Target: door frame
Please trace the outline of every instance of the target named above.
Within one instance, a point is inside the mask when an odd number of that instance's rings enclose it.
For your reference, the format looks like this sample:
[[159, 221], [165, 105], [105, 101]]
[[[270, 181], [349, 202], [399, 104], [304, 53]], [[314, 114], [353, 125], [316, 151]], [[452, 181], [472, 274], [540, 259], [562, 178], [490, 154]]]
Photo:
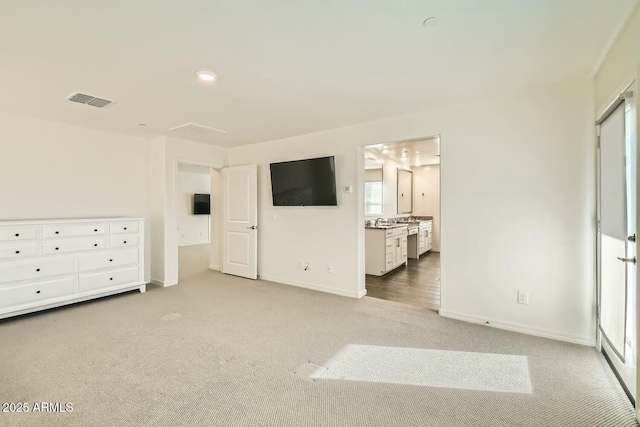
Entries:
[[[437, 313], [441, 316], [443, 311], [444, 289], [444, 269], [443, 254], [442, 256], [446, 233], [443, 233], [443, 224], [444, 222], [442, 213], [443, 207], [443, 175], [442, 145], [443, 135], [440, 131], [428, 135], [408, 138], [390, 141], [369, 141], [358, 146], [357, 149], [357, 170], [358, 196], [356, 205], [358, 222], [359, 226], [357, 236], [359, 252], [358, 253], [358, 298], [364, 297], [367, 293], [366, 285], [365, 260], [366, 243], [365, 240], [365, 209], [364, 205], [365, 167], [364, 163], [365, 155], [365, 147], [373, 145], [391, 145], [439, 137], [439, 150], [440, 154], [439, 171], [439, 220], [440, 246], [439, 250], [440, 258], [440, 304]], [[395, 213], [395, 216], [403, 215]]]
[[[600, 329], [601, 279], [601, 263], [600, 224], [601, 206], [600, 199], [601, 191], [600, 182], [601, 178], [600, 161], [600, 149], [599, 145], [600, 129], [599, 124], [595, 126], [595, 167], [596, 193], [595, 201], [596, 205], [595, 232], [595, 284], [596, 288], [595, 317], [596, 349], [603, 354], [630, 400], [636, 405], [636, 401], [632, 396], [610, 357], [616, 357], [615, 350], [607, 341]], [[633, 73], [624, 80], [607, 102], [598, 112], [597, 118], [602, 117], [619, 99], [621, 94], [627, 91], [633, 91], [634, 95], [630, 102], [635, 113], [634, 122], [631, 127], [632, 131], [631, 139], [635, 139], [636, 149], [636, 183], [640, 182], [640, 151], [638, 147], [638, 126], [640, 122], [640, 114], [638, 110], [638, 91], [640, 87], [638, 83], [637, 74]], [[635, 283], [627, 283], [627, 286], [635, 286], [636, 304], [636, 318], [634, 319], [636, 327], [636, 360], [634, 361], [636, 369], [635, 388], [637, 393], [640, 380], [640, 351], [638, 351], [638, 342], [640, 327], [640, 274], [637, 274]], [[640, 232], [640, 186], [636, 186], [636, 230]], [[610, 347], [612, 355], [610, 356], [603, 352], [603, 340], [606, 347]], [[636, 418], [640, 421], [640, 408], [636, 408]]]
[[[176, 275], [176, 283], [179, 283], [178, 279], [179, 267], [179, 231], [177, 226], [178, 210], [178, 204], [176, 199], [178, 188], [179, 171], [178, 168], [180, 164], [195, 166], [207, 167], [221, 172], [222, 168], [218, 164], [214, 164], [209, 162], [203, 162], [185, 158], [175, 158], [173, 162], [173, 171], [171, 179], [174, 186], [174, 202], [172, 208], [173, 216], [176, 221], [176, 226], [171, 230], [173, 237], [172, 244], [165, 248], [165, 263], [170, 260], [174, 268]], [[220, 259], [213, 263], [210, 254], [209, 263], [209, 268], [214, 270], [212, 266], [220, 265]], [[218, 224], [218, 236], [222, 231], [222, 224]], [[210, 234], [214, 229], [214, 225], [210, 223]], [[224, 188], [221, 188], [221, 196], [224, 197]], [[169, 258], [166, 256], [168, 251]], [[165, 238], [165, 245], [167, 241]]]

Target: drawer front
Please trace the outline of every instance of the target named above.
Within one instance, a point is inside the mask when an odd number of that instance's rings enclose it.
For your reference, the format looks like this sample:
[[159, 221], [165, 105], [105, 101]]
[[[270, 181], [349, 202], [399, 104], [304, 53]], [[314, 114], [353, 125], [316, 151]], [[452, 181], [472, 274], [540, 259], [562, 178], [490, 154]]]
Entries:
[[407, 233], [407, 229], [405, 228], [398, 228], [394, 230], [394, 235], [397, 236], [401, 236], [406, 234]]
[[117, 236], [110, 236], [110, 247], [114, 248], [117, 247], [134, 247], [138, 246], [139, 240], [137, 235], [121, 235]]
[[393, 267], [393, 254], [391, 253], [387, 253], [385, 258], [386, 264], [386, 268], [387, 272], [389, 270]]
[[104, 235], [106, 231], [105, 224], [97, 223], [92, 224], [90, 223], [84, 223], [80, 224], [71, 224], [47, 225], [43, 227], [43, 239], [50, 239], [66, 237], [73, 237], [98, 235]]
[[65, 257], [57, 257], [46, 259], [37, 259], [26, 261], [22, 260], [18, 261], [6, 261], [0, 262], [0, 283], [6, 283], [23, 280], [28, 280], [66, 274], [72, 274], [75, 272], [74, 265], [74, 257], [69, 256]]
[[387, 229], [385, 232], [385, 236], [388, 237], [389, 237], [393, 236], [394, 230], [392, 229]]
[[110, 223], [110, 234], [138, 233], [139, 229], [139, 221], [123, 221], [121, 222], [114, 222]]
[[37, 226], [2, 226], [0, 229], [0, 241], [9, 242], [14, 241], [31, 240], [35, 240], [37, 236]]
[[112, 271], [89, 275], [81, 275], [79, 279], [79, 289], [80, 293], [92, 291], [101, 289], [105, 289], [128, 284], [136, 284], [139, 280], [139, 271], [137, 267], [133, 268]]
[[34, 303], [40, 303], [55, 299], [74, 295], [77, 289], [76, 282], [76, 278], [68, 278], [58, 280], [25, 285], [23, 286], [7, 288], [0, 288], [0, 308], [17, 307]]
[[80, 272], [109, 268], [118, 267], [129, 265], [138, 264], [139, 259], [138, 250], [136, 249], [129, 250], [102, 251], [97, 253], [79, 255], [79, 268]]
[[106, 246], [104, 238], [97, 238], [95, 239], [63, 240], [55, 241], [48, 241], [43, 243], [43, 254], [46, 255], [59, 253], [63, 253], [96, 250], [102, 249]]
[[414, 235], [418, 234], [418, 230], [417, 228], [413, 228], [408, 231], [408, 235]]
[[10, 259], [26, 257], [32, 257], [38, 255], [38, 244], [35, 242], [24, 242], [26, 243], [16, 242], [18, 243], [0, 244], [0, 259]]
[[395, 239], [391, 238], [387, 238], [385, 241], [386, 248], [386, 252], [393, 250], [395, 243]]

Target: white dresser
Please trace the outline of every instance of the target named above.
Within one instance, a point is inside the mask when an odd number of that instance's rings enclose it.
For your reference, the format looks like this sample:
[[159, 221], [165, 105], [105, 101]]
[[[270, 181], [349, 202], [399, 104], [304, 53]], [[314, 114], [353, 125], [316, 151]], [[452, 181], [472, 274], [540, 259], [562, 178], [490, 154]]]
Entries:
[[0, 318], [8, 317], [95, 298], [136, 289], [145, 292], [146, 286], [144, 275], [144, 220], [137, 218], [113, 218], [93, 219], [22, 221], [0, 221]]

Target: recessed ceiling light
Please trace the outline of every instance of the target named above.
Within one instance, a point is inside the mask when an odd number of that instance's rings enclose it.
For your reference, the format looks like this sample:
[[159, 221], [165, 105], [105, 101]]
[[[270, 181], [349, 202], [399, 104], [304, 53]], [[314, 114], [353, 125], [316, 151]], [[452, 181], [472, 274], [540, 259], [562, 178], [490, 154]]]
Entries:
[[199, 80], [203, 82], [210, 83], [214, 82], [216, 79], [216, 75], [213, 73], [209, 71], [201, 70], [203, 71], [197, 71], [196, 74]]
[[388, 154], [389, 153], [389, 149], [386, 148], [382, 150], [383, 155], [384, 154]]
[[427, 28], [433, 27], [437, 25], [439, 21], [439, 18], [437, 17], [429, 17], [423, 21], [423, 26]]

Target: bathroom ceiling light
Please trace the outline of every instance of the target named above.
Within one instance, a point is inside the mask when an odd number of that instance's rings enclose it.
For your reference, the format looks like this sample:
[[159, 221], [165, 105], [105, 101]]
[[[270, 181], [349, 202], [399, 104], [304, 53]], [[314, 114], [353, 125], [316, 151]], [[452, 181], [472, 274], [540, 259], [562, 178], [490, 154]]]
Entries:
[[202, 70], [196, 72], [196, 75], [200, 81], [207, 83], [213, 83], [216, 79], [216, 75], [213, 73], [209, 71]]
[[389, 153], [389, 149], [388, 148], [384, 148], [382, 151], [383, 154], [387, 154]]

